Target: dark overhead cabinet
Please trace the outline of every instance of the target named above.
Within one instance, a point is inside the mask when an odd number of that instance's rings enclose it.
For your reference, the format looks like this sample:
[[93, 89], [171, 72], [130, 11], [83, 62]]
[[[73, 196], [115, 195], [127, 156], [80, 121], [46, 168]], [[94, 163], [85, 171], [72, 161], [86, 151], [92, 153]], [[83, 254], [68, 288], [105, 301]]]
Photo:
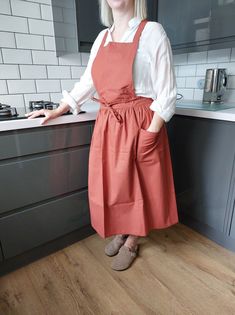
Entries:
[[166, 31], [171, 42], [174, 53], [181, 53], [231, 47], [235, 47], [235, 1], [203, 0], [158, 0], [158, 21], [162, 24]]
[[[76, 0], [76, 6], [77, 26], [78, 40], [79, 52], [90, 52], [91, 47], [95, 39], [100, 31], [106, 27], [100, 23], [99, 16], [99, 9], [98, 0], [86, 1], [88, 0]], [[159, 1], [153, 0], [147, 0], [148, 10], [148, 20], [157, 20], [157, 2]]]
[[[148, 20], [157, 21], [162, 24], [170, 40], [174, 54], [209, 50], [214, 49], [233, 47], [235, 46], [235, 1], [215, 0], [147, 0]], [[73, 12], [75, 17], [68, 21], [56, 21], [56, 12], [59, 0], [52, 0], [52, 5], [54, 20], [54, 24], [57, 56], [70, 52], [89, 52], [94, 41], [100, 31], [106, 27], [101, 24], [99, 17], [99, 4], [98, 0], [86, 1], [88, 0], [73, 0], [75, 9]]]

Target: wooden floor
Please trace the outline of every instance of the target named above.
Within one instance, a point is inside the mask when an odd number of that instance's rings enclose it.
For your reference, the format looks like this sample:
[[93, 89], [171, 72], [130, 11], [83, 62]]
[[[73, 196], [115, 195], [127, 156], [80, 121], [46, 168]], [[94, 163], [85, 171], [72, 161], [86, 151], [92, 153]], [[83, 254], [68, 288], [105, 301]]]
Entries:
[[140, 246], [139, 255], [130, 268], [124, 271], [115, 271], [111, 269], [110, 264], [113, 258], [104, 255], [104, 246], [112, 237], [104, 239], [95, 234], [47, 257], [0, 278], [0, 315], [13, 315], [17, 314], [28, 315], [60, 315], [93, 314], [97, 315], [116, 314], [130, 315], [173, 314], [220, 315], [235, 314], [235, 254], [223, 248], [182, 224], [177, 224], [169, 228], [160, 230], [152, 230], [148, 237], [143, 237], [139, 239]]

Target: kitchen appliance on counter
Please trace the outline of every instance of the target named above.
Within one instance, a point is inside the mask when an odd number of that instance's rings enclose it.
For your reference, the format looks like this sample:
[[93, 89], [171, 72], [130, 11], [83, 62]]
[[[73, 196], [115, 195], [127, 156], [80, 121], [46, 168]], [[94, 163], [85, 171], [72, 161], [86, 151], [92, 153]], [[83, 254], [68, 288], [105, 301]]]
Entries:
[[[29, 119], [24, 115], [28, 112], [29, 112], [42, 109], [47, 109], [51, 110], [57, 108], [59, 105], [59, 103], [55, 103], [50, 101], [46, 101], [40, 100], [42, 101], [29, 101], [29, 105], [27, 109], [24, 107], [16, 107], [9, 105], [0, 103], [0, 121], [6, 120], [21, 119]], [[64, 115], [69, 115], [73, 113], [69, 111], [63, 114]], [[80, 114], [85, 113], [87, 112], [83, 110], [78, 113]], [[42, 115], [38, 117], [42, 117], [45, 115]]]
[[207, 103], [211, 104], [216, 103], [223, 103], [223, 97], [225, 93], [227, 86], [228, 80], [228, 76], [225, 68], [211, 68], [206, 70], [205, 82], [203, 96], [203, 103]]

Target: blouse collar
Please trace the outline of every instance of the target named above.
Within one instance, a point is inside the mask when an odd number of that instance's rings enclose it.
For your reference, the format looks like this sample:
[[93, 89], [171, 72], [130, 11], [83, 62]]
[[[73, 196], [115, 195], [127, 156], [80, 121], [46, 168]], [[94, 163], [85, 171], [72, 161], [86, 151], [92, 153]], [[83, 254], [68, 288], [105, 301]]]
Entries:
[[[134, 28], [141, 22], [141, 18], [140, 18], [136, 16], [132, 18], [128, 21], [128, 25], [130, 29]], [[114, 22], [110, 28], [109, 27], [109, 32], [112, 32], [114, 28]]]

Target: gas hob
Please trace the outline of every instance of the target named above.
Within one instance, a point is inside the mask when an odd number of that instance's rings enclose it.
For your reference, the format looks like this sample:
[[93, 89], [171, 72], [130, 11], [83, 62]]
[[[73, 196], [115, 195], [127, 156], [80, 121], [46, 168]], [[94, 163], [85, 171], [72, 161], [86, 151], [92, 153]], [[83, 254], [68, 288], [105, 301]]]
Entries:
[[[0, 121], [7, 120], [24, 119], [28, 119], [25, 115], [26, 113], [37, 110], [44, 109], [42, 108], [51, 110], [57, 108], [59, 105], [59, 103], [55, 103], [50, 101], [46, 101], [40, 100], [42, 101], [29, 101], [29, 104], [27, 108], [23, 107], [16, 107], [9, 105], [0, 103]], [[72, 114], [69, 110], [68, 112], [63, 114], [64, 115], [70, 115]], [[85, 113], [85, 111], [80, 111], [79, 114]], [[42, 117], [45, 115], [41, 115], [37, 117]]]

